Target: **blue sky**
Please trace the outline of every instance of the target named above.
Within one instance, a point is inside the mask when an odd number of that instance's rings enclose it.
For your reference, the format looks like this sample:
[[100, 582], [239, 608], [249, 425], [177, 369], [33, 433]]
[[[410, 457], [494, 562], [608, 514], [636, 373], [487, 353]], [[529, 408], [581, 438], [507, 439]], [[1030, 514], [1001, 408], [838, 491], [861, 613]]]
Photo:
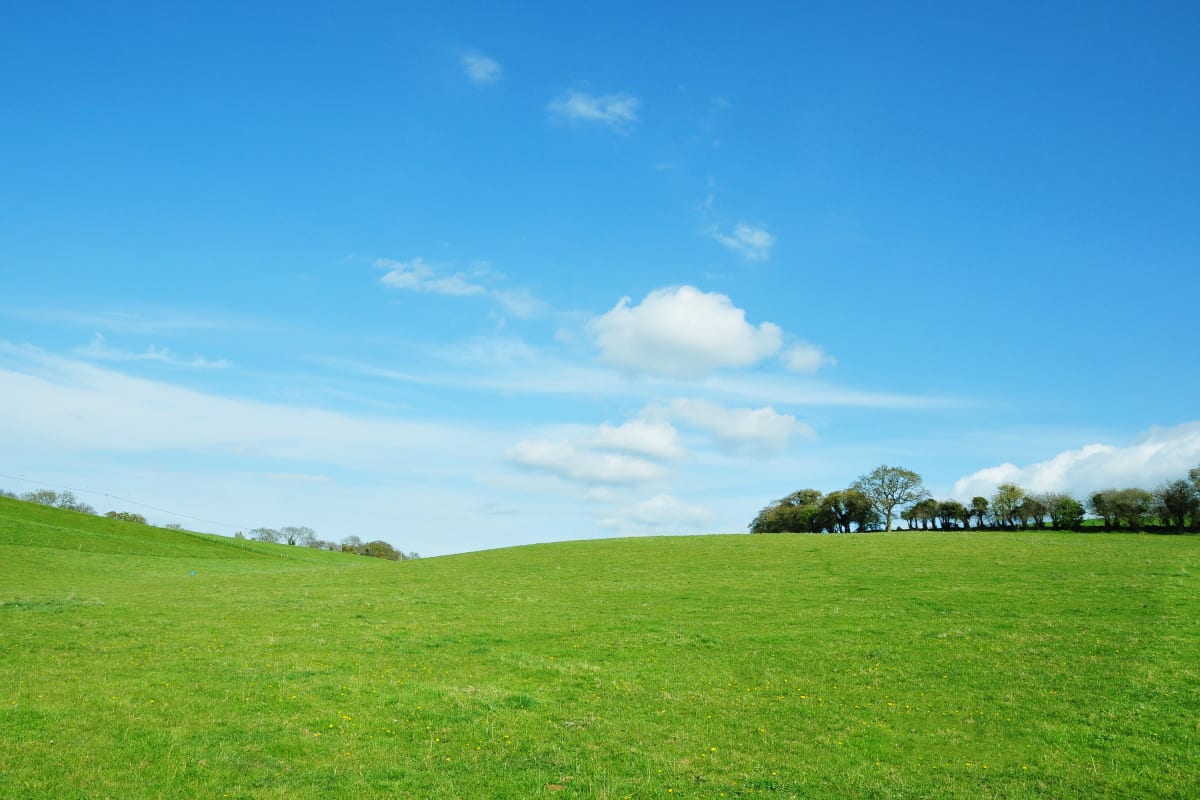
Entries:
[[44, 3], [0, 11], [0, 474], [8, 491], [71, 486], [100, 510], [154, 507], [147, 517], [226, 534], [259, 526], [311, 525], [325, 538], [380, 538], [427, 555], [578, 537], [742, 530], [762, 505], [797, 488], [839, 489], [882, 462], [910, 467], [941, 497], [987, 493], [1000, 480], [1081, 493], [1111, 485], [1154, 485], [1199, 464], [1200, 128], [1200, 14], [1192, 4], [960, 4], [528, 5], [518, 12], [488, 4], [294, 3]]

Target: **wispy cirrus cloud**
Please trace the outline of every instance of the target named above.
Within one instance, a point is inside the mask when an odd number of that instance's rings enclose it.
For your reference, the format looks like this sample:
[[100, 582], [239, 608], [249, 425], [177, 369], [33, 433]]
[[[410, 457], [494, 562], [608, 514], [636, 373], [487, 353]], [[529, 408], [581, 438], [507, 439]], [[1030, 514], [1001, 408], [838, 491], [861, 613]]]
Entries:
[[709, 232], [710, 236], [724, 246], [740, 254], [748, 261], [763, 261], [768, 259], [775, 242], [775, 237], [763, 226], [755, 226], [739, 222], [735, 227], [732, 233], [725, 233], [714, 227]]
[[151, 334], [164, 334], [187, 330], [227, 330], [260, 327], [261, 323], [253, 323], [247, 320], [238, 320], [230, 317], [202, 316], [191, 312], [174, 310], [161, 313], [138, 313], [122, 311], [80, 311], [58, 308], [48, 309], [0, 307], [0, 316], [27, 320], [38, 323], [79, 327], [124, 333]]
[[380, 283], [389, 288], [399, 289], [454, 296], [463, 296], [485, 294], [487, 290], [482, 286], [472, 282], [464, 273], [443, 274], [436, 268], [418, 257], [406, 262], [382, 258], [375, 260], [375, 267], [388, 270], [380, 279]]
[[498, 62], [478, 51], [472, 51], [462, 56], [461, 63], [464, 73], [474, 84], [482, 86], [494, 84], [502, 77], [503, 69]]
[[128, 351], [110, 346], [102, 334], [96, 333], [88, 345], [74, 349], [76, 354], [92, 359], [116, 361], [142, 361], [155, 362], [173, 366], [206, 369], [226, 369], [232, 364], [226, 359], [211, 360], [198, 355], [188, 358], [179, 357], [166, 347], [150, 345], [143, 351]]
[[504, 276], [493, 270], [485, 263], [478, 264], [475, 272], [450, 271], [425, 262], [422, 258], [417, 257], [408, 262], [384, 258], [375, 259], [374, 266], [387, 271], [378, 279], [383, 286], [393, 289], [429, 293], [455, 297], [488, 296], [512, 316], [523, 319], [528, 319], [540, 316], [547, 312], [548, 306], [527, 289], [497, 289], [484, 285], [483, 280], [495, 280]]
[[554, 117], [572, 122], [600, 123], [619, 133], [627, 133], [638, 121], [639, 100], [635, 96], [625, 93], [595, 95], [585, 92], [572, 90], [564, 93], [549, 103], [548, 110]]

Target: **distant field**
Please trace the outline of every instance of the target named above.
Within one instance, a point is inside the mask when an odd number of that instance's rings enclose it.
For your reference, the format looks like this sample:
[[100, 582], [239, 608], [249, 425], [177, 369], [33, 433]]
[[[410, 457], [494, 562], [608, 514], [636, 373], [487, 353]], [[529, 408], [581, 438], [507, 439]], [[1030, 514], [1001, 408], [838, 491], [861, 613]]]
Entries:
[[680, 537], [545, 545], [402, 563], [148, 528], [0, 499], [0, 798], [746, 798], [1195, 798], [1200, 769], [1200, 537], [1019, 532]]

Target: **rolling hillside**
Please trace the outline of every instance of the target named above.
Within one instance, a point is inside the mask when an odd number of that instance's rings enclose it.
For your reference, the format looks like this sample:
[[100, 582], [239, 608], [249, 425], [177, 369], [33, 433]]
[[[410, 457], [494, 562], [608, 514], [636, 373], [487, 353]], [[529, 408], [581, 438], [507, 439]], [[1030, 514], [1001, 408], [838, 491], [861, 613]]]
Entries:
[[850, 797], [1191, 797], [1200, 781], [1200, 537], [1058, 534], [1045, 532], [685, 537], [562, 543], [399, 563], [134, 525], [0, 499], [0, 798], [119, 798]]

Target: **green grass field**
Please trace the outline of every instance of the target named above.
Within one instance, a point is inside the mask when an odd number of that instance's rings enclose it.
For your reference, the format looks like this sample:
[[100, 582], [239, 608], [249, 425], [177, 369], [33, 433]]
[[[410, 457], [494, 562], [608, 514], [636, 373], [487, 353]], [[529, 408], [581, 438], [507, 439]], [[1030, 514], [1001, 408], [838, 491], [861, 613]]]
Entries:
[[1200, 537], [1021, 532], [679, 537], [556, 544], [400, 563], [143, 527], [0, 499], [0, 797], [6, 798], [793, 798], [1193, 798], [1200, 776]]

